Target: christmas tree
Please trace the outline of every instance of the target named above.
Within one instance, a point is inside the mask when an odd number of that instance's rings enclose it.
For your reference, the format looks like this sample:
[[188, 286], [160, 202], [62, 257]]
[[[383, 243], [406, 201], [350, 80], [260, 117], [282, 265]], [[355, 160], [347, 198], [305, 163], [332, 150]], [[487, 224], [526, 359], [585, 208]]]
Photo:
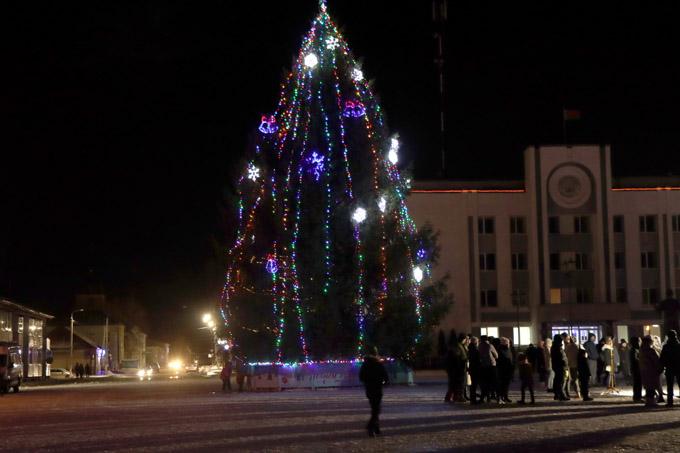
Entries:
[[388, 131], [381, 107], [355, 58], [327, 12], [325, 1], [320, 1], [320, 10], [304, 40], [293, 67], [281, 85], [280, 99], [273, 112], [263, 115], [238, 184], [238, 227], [234, 245], [228, 250], [226, 278], [220, 308], [228, 341], [242, 349], [251, 360], [281, 362], [360, 358], [368, 344], [379, 344], [383, 352], [398, 357], [409, 357], [430, 327], [444, 312], [446, 303], [434, 296], [443, 294], [441, 284], [424, 289], [420, 287], [437, 255], [435, 236], [429, 231], [419, 233], [405, 206], [408, 185], [399, 172], [399, 138]]

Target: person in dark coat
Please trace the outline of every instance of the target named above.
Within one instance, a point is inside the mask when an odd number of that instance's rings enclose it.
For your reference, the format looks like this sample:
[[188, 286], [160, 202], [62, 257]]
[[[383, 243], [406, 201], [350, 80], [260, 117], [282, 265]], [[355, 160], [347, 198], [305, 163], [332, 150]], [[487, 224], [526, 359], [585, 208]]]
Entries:
[[630, 371], [633, 383], [633, 402], [642, 402], [642, 381], [640, 369], [640, 353], [641, 341], [640, 337], [633, 337], [630, 339], [629, 362]]
[[480, 359], [481, 390], [481, 400], [489, 401], [493, 398], [495, 398], [499, 404], [503, 404], [497, 395], [497, 377], [496, 362], [498, 358], [498, 353], [485, 334], [480, 337], [480, 343], [478, 348]]
[[379, 357], [377, 348], [373, 347], [371, 354], [366, 355], [359, 371], [359, 379], [364, 384], [365, 390], [371, 409], [371, 416], [367, 426], [368, 435], [371, 437], [381, 434], [379, 423], [379, 417], [383, 392], [383, 386], [388, 383], [388, 375]]
[[540, 382], [546, 382], [547, 374], [545, 356], [546, 358], [545, 347], [545, 341], [541, 340], [536, 350], [536, 365], [535, 369], [538, 373], [539, 378]]
[[580, 387], [580, 393], [583, 401], [592, 401], [593, 399], [589, 393], [589, 387], [591, 375], [590, 374], [590, 368], [587, 351], [584, 349], [579, 349], [577, 355], [577, 371]]
[[502, 337], [499, 344], [497, 366], [499, 384], [498, 387], [498, 398], [507, 403], [512, 403], [508, 395], [510, 383], [512, 380], [514, 372], [514, 363], [510, 347], [509, 338]]
[[478, 404], [477, 395], [477, 389], [481, 387], [481, 369], [480, 356], [478, 346], [478, 338], [473, 336], [470, 340], [470, 344], [468, 348], [468, 367], [471, 380], [470, 393], [470, 400], [471, 404]]
[[525, 404], [525, 393], [528, 388], [531, 399], [530, 403], [534, 404], [535, 402], [533, 380], [533, 368], [527, 357], [523, 352], [518, 355], [518, 363], [519, 375], [521, 383], [521, 399], [517, 404]]
[[642, 339], [642, 343], [639, 356], [640, 368], [642, 383], [646, 393], [645, 397], [647, 406], [652, 407], [657, 405], [658, 401], [656, 397], [656, 393], [659, 383], [661, 368], [659, 354], [653, 346], [653, 339], [649, 334]]
[[591, 376], [590, 383], [593, 385], [599, 383], [597, 379], [597, 366], [599, 358], [599, 352], [597, 344], [595, 343], [596, 337], [594, 333], [589, 333], [588, 340], [583, 345], [587, 353], [589, 362], [590, 376]]
[[566, 354], [563, 348], [563, 340], [561, 335], [555, 335], [553, 339], [553, 343], [550, 350], [551, 356], [551, 363], [555, 376], [553, 383], [554, 397], [555, 400], [564, 401], [571, 399], [566, 396], [565, 391], [567, 368], [568, 363]]
[[660, 358], [661, 366], [664, 366], [667, 385], [667, 401], [666, 406], [673, 407], [674, 383], [677, 381], [680, 387], [680, 344], [676, 330], [670, 330], [667, 335], [668, 339], [662, 350]]

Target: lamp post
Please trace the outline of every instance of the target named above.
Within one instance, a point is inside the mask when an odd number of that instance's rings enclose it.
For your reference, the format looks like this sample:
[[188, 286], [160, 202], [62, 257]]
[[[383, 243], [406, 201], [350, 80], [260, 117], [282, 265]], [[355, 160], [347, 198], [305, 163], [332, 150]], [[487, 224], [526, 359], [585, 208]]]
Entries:
[[217, 364], [217, 352], [216, 329], [217, 329], [215, 321], [213, 319], [212, 314], [208, 313], [202, 315], [202, 320], [206, 328], [210, 330], [212, 334], [212, 347], [213, 355], [212, 359], [214, 364]]
[[576, 261], [574, 258], [570, 258], [562, 263], [569, 285], [569, 296], [567, 301], [568, 307], [568, 313], [569, 335], [573, 337], [573, 318], [572, 320], [573, 312], [572, 314], [573, 309], [572, 305], [576, 300], [572, 300], [574, 295], [573, 287], [574, 283], [574, 273], [576, 265]]
[[73, 361], [72, 363], [73, 355], [73, 341], [74, 319], [73, 317], [75, 313], [82, 312], [86, 310], [82, 309], [77, 309], [71, 312], [70, 317], [70, 343], [69, 366], [69, 371], [73, 371]]

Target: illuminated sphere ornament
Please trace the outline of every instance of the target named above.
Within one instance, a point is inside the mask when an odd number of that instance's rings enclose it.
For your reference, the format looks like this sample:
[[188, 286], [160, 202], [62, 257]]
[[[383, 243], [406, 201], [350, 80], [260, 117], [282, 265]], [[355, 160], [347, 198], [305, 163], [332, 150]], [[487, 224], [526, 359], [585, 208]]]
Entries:
[[265, 267], [267, 271], [271, 274], [276, 274], [278, 271], [278, 264], [276, 258], [270, 256], [267, 260], [266, 263]]
[[377, 203], [380, 211], [383, 213], [386, 211], [386, 200], [384, 196], [381, 196]]
[[304, 62], [305, 66], [311, 69], [312, 69], [318, 65], [318, 57], [313, 53], [308, 53], [304, 58]]
[[362, 223], [367, 217], [367, 212], [364, 208], [360, 207], [356, 208], [352, 216], [353, 221], [358, 224]]
[[413, 270], [413, 276], [416, 282], [419, 283], [422, 281], [423, 277], [423, 271], [419, 266], [415, 266]]

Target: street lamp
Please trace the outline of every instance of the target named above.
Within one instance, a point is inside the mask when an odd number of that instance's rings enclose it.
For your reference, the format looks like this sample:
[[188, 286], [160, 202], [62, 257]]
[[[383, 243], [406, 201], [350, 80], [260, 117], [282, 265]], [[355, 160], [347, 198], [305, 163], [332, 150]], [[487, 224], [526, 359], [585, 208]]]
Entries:
[[209, 313], [204, 313], [202, 317], [202, 322], [206, 324], [208, 324], [212, 319], [212, 315]]
[[73, 341], [74, 319], [73, 317], [75, 313], [82, 312], [86, 310], [82, 309], [77, 309], [71, 312], [70, 317], [70, 343], [69, 366], [69, 371], [73, 371], [73, 365], [72, 361], [73, 357]]

